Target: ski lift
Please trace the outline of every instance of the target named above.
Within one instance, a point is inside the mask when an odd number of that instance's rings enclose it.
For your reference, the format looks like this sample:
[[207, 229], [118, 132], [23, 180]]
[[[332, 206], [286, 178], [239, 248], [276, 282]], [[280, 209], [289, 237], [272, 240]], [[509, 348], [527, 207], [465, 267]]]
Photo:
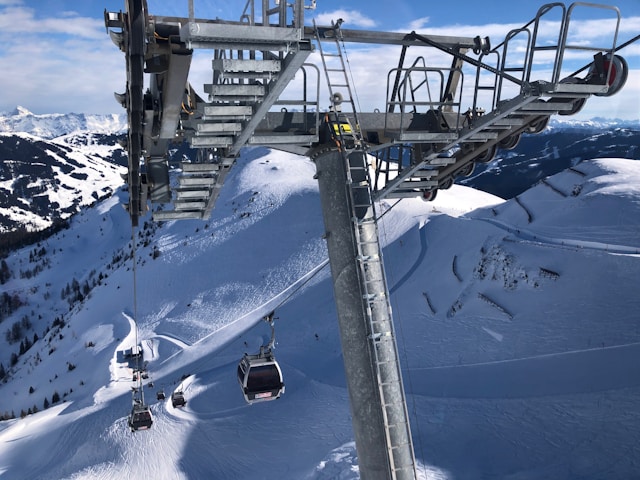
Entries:
[[238, 366], [237, 373], [239, 382], [245, 399], [248, 404], [278, 399], [285, 391], [281, 369], [274, 356], [272, 351], [275, 341], [275, 331], [273, 323], [273, 319], [274, 311], [263, 319], [270, 324], [272, 331], [271, 340], [269, 344], [265, 346], [261, 346], [259, 354], [251, 355], [245, 353]]
[[165, 394], [163, 390], [159, 390], [156, 394], [156, 397], [158, 401], [166, 399], [165, 398]]
[[149, 429], [153, 423], [153, 418], [151, 412], [150, 407], [144, 403], [144, 395], [141, 383], [139, 388], [133, 387], [132, 390], [132, 409], [128, 419], [128, 424], [132, 432]]
[[128, 419], [128, 424], [132, 432], [149, 429], [153, 423], [153, 418], [151, 412], [150, 407], [139, 402], [134, 403], [133, 407]]
[[178, 390], [173, 392], [171, 398], [173, 408], [178, 407], [182, 407], [186, 405], [186, 400], [182, 391]]

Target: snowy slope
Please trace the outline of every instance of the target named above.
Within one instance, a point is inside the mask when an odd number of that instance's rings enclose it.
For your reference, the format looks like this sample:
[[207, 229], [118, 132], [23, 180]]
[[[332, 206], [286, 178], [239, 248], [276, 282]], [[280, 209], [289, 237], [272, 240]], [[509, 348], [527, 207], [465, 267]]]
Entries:
[[120, 146], [99, 144], [91, 134], [64, 136], [47, 142], [23, 133], [7, 135], [0, 134], [0, 157], [2, 161], [0, 168], [0, 195], [3, 201], [0, 207], [0, 231], [9, 232], [21, 227], [31, 232], [48, 228], [60, 219], [67, 219], [85, 207], [109, 196], [123, 184], [122, 175], [127, 169], [114, 163], [112, 159], [123, 151]]
[[[38, 413], [0, 422], [0, 478], [7, 479], [219, 478], [224, 479], [356, 479], [358, 472], [325, 246], [314, 166], [308, 159], [258, 148], [247, 150], [229, 176], [209, 222], [187, 221], [143, 225], [138, 231], [135, 270], [126, 245], [132, 232], [117, 196], [74, 218], [70, 229], [41, 243], [46, 250], [46, 268], [36, 270], [32, 246], [6, 259], [12, 271], [40, 270], [29, 278], [16, 275], [1, 289], [21, 295], [29, 303], [2, 322], [4, 329], [27, 315], [33, 325], [25, 335], [41, 337], [8, 369], [10, 354], [17, 351], [17, 343], [0, 348], [0, 361], [7, 369], [6, 383], [0, 385], [0, 413], [37, 407]], [[507, 201], [456, 184], [430, 204], [417, 199], [380, 204], [380, 228], [420, 478], [441, 479], [633, 478], [639, 470], [640, 331], [637, 320], [640, 241], [639, 163], [615, 158], [584, 162]], [[235, 377], [237, 363], [245, 351], [255, 353], [269, 338], [269, 328], [260, 317], [276, 308], [276, 354], [285, 375], [286, 393], [278, 401], [246, 406]], [[133, 372], [123, 353], [136, 343], [135, 319], [153, 387], [144, 390], [156, 420], [150, 431], [131, 434], [126, 426]], [[183, 388], [188, 402], [184, 409], [174, 409], [169, 401], [156, 401], [155, 391]], [[69, 302], [63, 291], [72, 280], [90, 285], [81, 302]], [[56, 391], [63, 400], [42, 409]], [[52, 327], [57, 316], [65, 319], [63, 328]]]

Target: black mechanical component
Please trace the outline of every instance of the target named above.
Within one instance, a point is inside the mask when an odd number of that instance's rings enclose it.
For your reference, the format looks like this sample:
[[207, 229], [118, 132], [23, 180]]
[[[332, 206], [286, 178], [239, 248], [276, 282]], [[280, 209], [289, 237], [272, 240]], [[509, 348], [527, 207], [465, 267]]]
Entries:
[[473, 173], [475, 165], [473, 162], [469, 162], [464, 166], [459, 169], [455, 174], [455, 176], [459, 176], [468, 177]]
[[497, 145], [493, 145], [477, 156], [472, 160], [475, 162], [484, 163], [488, 163], [492, 161], [494, 158], [497, 152]]
[[618, 55], [611, 56], [610, 54], [604, 55], [600, 53], [594, 57], [594, 61], [588, 73], [585, 82], [591, 84], [607, 84], [609, 88], [606, 93], [595, 93], [596, 96], [604, 96], [606, 97], [614, 95], [621, 90], [625, 84], [628, 77], [628, 65], [625, 59]]
[[434, 188], [435, 189], [428, 190], [424, 190], [422, 191], [422, 195], [420, 197], [422, 200], [427, 202], [435, 200], [437, 193], [438, 190]]
[[541, 132], [545, 130], [548, 125], [550, 120], [550, 116], [543, 116], [529, 124], [525, 130], [526, 133], [532, 134], [536, 134]]
[[498, 146], [502, 149], [509, 150], [514, 149], [518, 144], [521, 138], [521, 132], [515, 133], [508, 136], [498, 142]]
[[144, 196], [140, 166], [140, 160], [142, 156], [142, 141], [144, 110], [143, 99], [144, 77], [145, 39], [146, 16], [147, 8], [145, 0], [126, 0], [127, 11], [125, 15], [125, 51], [127, 67], [127, 109], [129, 129], [128, 136], [128, 155], [129, 169], [128, 176], [129, 200], [128, 209], [133, 226], [137, 226], [139, 216], [144, 213], [147, 205], [143, 205]]

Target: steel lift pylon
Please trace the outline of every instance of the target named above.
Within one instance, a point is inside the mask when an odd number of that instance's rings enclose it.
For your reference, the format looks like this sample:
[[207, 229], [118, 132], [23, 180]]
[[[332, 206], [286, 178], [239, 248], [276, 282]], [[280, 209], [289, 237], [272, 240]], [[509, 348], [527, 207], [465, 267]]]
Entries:
[[[105, 24], [113, 41], [125, 55], [127, 74], [126, 92], [115, 96], [127, 112], [129, 125], [127, 140], [129, 201], [126, 206], [134, 227], [150, 208], [153, 220], [208, 219], [229, 171], [244, 146], [261, 145], [309, 156], [315, 161], [334, 288], [361, 479], [413, 479], [418, 476], [377, 227], [376, 202], [386, 198], [420, 197], [431, 201], [439, 189], [448, 189], [459, 175], [469, 175], [476, 163], [491, 161], [497, 150], [514, 148], [521, 135], [540, 133], [552, 115], [575, 115], [591, 96], [611, 96], [623, 88], [629, 67], [617, 51], [639, 39], [640, 35], [618, 45], [619, 9], [591, 3], [552, 3], [541, 6], [532, 21], [510, 32], [494, 47], [488, 37], [471, 38], [343, 29], [340, 19], [329, 26], [305, 25], [304, 11], [315, 6], [315, 0], [248, 0], [238, 21], [198, 19], [189, 0], [189, 18], [150, 15], [145, 0], [125, 0], [125, 12], [105, 12]], [[385, 111], [358, 111], [342, 50], [346, 44], [397, 45], [401, 50], [398, 62], [387, 71]], [[609, 16], [614, 26], [607, 45], [590, 45], [576, 39], [572, 26], [580, 11], [592, 9]], [[204, 84], [202, 95], [188, 81], [194, 49], [211, 51], [211, 83]], [[319, 52], [330, 95], [330, 108], [323, 112], [320, 106], [320, 69], [308, 60], [314, 49]], [[197, 152], [194, 158], [169, 165], [168, 148], [175, 143], [187, 142]], [[592, 55], [582, 69], [567, 72], [566, 57]], [[549, 24], [558, 26], [556, 41], [544, 42], [540, 31]], [[430, 60], [433, 51], [450, 59], [446, 65]]]

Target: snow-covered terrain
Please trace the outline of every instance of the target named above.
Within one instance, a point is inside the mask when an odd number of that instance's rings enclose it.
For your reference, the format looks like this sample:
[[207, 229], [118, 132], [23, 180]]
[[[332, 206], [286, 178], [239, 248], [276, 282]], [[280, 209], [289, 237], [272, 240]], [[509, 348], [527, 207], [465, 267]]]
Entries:
[[18, 105], [12, 112], [0, 112], [0, 133], [23, 132], [45, 139], [51, 139], [72, 133], [89, 131], [114, 134], [121, 133], [127, 129], [127, 117], [125, 113], [119, 114], [86, 114], [82, 113], [56, 114], [35, 114]]
[[[314, 166], [308, 159], [258, 148], [247, 150], [230, 173], [210, 220], [143, 224], [137, 231], [135, 269], [127, 247], [132, 231], [119, 194], [74, 217], [70, 228], [5, 260], [14, 276], [1, 286], [2, 293], [19, 296], [26, 304], [2, 320], [3, 333], [26, 317], [30, 326], [22, 325], [24, 338], [38, 337], [10, 368], [20, 340], [3, 344], [0, 355], [7, 376], [0, 386], [0, 411], [17, 417], [0, 422], [0, 479], [356, 479], [358, 472], [321, 216]], [[600, 159], [582, 162], [508, 201], [456, 184], [430, 204], [413, 198], [379, 205], [380, 230], [420, 479], [631, 479], [640, 473], [640, 336], [638, 284], [640, 276], [640, 164], [634, 160]], [[286, 392], [278, 401], [245, 405], [235, 374], [243, 352], [256, 353], [271, 333], [262, 316], [276, 309], [276, 355], [284, 374]], [[136, 327], [149, 375], [145, 398], [155, 416], [151, 430], [131, 433], [125, 423], [131, 407], [132, 368], [124, 353], [135, 345]], [[173, 408], [168, 394], [177, 388], [186, 392], [186, 407]], [[160, 388], [168, 395], [166, 400], [155, 399]]]
[[0, 232], [14, 232], [19, 229], [30, 231], [42, 231], [75, 214], [83, 208], [109, 196], [122, 185], [126, 162], [125, 151], [116, 143], [117, 137], [127, 128], [125, 115], [46, 114], [38, 116], [18, 106], [15, 111], [0, 116]]

